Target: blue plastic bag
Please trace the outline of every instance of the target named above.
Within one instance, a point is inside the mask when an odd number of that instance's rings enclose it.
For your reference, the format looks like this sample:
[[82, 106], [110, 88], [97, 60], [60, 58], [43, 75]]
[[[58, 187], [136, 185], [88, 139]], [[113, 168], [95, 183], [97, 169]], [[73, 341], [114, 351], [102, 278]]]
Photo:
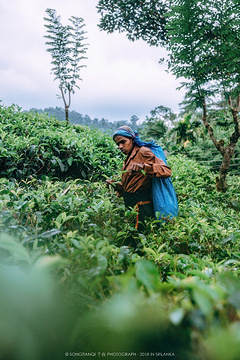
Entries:
[[[152, 189], [153, 205], [156, 218], [163, 221], [167, 219], [171, 219], [178, 215], [178, 206], [177, 197], [170, 177], [165, 179], [156, 177], [152, 177]], [[165, 162], [166, 166], [167, 164], [165, 154], [160, 146], [154, 146], [151, 150], [154, 154], [156, 156]]]

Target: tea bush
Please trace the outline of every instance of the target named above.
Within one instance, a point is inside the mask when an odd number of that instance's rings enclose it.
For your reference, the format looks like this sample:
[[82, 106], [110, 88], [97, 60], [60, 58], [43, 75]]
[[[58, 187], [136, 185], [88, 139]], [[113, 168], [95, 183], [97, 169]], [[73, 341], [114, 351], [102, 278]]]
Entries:
[[63, 180], [69, 177], [73, 178], [92, 179], [102, 179], [102, 175], [111, 175], [113, 169], [116, 170], [121, 156], [117, 151], [116, 147], [113, 143], [111, 138], [105, 135], [97, 129], [93, 129], [79, 125], [68, 125], [64, 122], [59, 122], [55, 118], [47, 116], [43, 114], [22, 112], [20, 108], [16, 106], [6, 107], [0, 105], [0, 132], [1, 136], [0, 147], [0, 176], [19, 180], [46, 175]]
[[[108, 358], [117, 358], [111, 352], [136, 352], [138, 357], [163, 356], [158, 354], [171, 354], [174, 358], [187, 360], [238, 359], [239, 342], [240, 234], [239, 222], [240, 218], [240, 180], [238, 176], [229, 175], [229, 187], [226, 193], [215, 192], [214, 176], [208, 169], [181, 155], [170, 156], [168, 161], [173, 171], [172, 179], [179, 200], [179, 216], [172, 221], [160, 224], [156, 221], [147, 221], [145, 233], [138, 233], [130, 222], [135, 210], [125, 210], [122, 199], [117, 197], [113, 190], [106, 188], [103, 178], [117, 175], [121, 160], [110, 138], [86, 127], [74, 127], [57, 123], [55, 119], [23, 114], [15, 107], [1, 108], [1, 124], [2, 142], [0, 190], [0, 262], [0, 285], [3, 290], [0, 302], [5, 314], [1, 324], [5, 324], [8, 317], [8, 338], [14, 346], [7, 342], [4, 330], [0, 336], [0, 358], [29, 359], [38, 351], [40, 358], [65, 358], [65, 353], [93, 352], [108, 353]], [[50, 164], [56, 147], [60, 150], [58, 156], [64, 166], [64, 171]], [[46, 322], [38, 321], [43, 313], [52, 313], [57, 322], [51, 321], [49, 331], [46, 330]], [[140, 245], [141, 252], [128, 246], [129, 237]], [[33, 324], [38, 324], [40, 337], [31, 335]], [[16, 329], [24, 328], [19, 342], [10, 339], [16, 338]], [[54, 305], [59, 303], [59, 293], [65, 305], [54, 310]], [[35, 297], [28, 317], [27, 310], [34, 292]], [[59, 341], [59, 351], [50, 350], [51, 343], [56, 345]], [[50, 279], [59, 289], [50, 292]], [[25, 150], [30, 148], [34, 145], [32, 159]], [[26, 349], [29, 342], [33, 346], [28, 356]], [[45, 130], [45, 143], [39, 144]], [[231, 348], [225, 349], [223, 338]], [[51, 337], [54, 331], [59, 340]], [[80, 173], [86, 170], [86, 179]], [[44, 299], [40, 296], [42, 292], [46, 293]], [[15, 164], [11, 169], [8, 161]], [[26, 162], [25, 166], [16, 159]], [[41, 312], [37, 311], [41, 302]], [[222, 345], [216, 348], [216, 342]]]
[[[204, 270], [193, 273], [182, 279], [173, 274], [164, 282], [160, 280], [158, 271], [152, 262], [142, 259], [136, 259], [128, 270], [118, 275], [111, 275], [111, 292], [107, 299], [104, 293], [98, 306], [89, 289], [97, 285], [93, 278], [80, 271], [75, 275], [75, 281], [62, 285], [64, 272], [71, 260], [65, 260], [58, 256], [41, 255], [40, 259], [29, 253], [21, 244], [3, 234], [0, 238], [1, 260], [5, 259], [5, 265], [1, 262], [0, 275], [1, 293], [0, 297], [1, 309], [1, 326], [4, 331], [0, 331], [1, 358], [23, 359], [42, 358], [51, 359], [52, 355], [55, 359], [63, 359], [66, 354], [93, 354], [106, 354], [111, 358], [130, 355], [135, 357], [164, 356], [171, 356], [180, 360], [221, 359], [237, 359], [239, 348], [239, 280], [234, 274], [227, 271], [215, 273], [216, 269], [213, 264], [202, 261], [202, 265], [206, 266]], [[92, 267], [92, 276], [103, 276], [102, 267]], [[20, 326], [22, 336], [15, 336]], [[231, 348], [224, 346], [223, 338]], [[220, 347], [215, 345], [220, 341]]]

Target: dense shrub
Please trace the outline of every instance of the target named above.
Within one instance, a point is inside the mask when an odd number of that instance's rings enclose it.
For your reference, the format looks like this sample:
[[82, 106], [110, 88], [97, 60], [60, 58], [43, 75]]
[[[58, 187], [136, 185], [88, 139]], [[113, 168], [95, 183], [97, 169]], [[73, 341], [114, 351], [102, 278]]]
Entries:
[[46, 175], [63, 180], [69, 177], [73, 178], [92, 179], [101, 179], [103, 174], [108, 175], [112, 174], [112, 170], [115, 170], [121, 157], [116, 148], [111, 138], [98, 130], [79, 125], [69, 125], [64, 122], [59, 122], [55, 118], [47, 116], [43, 114], [22, 112], [17, 106], [6, 107], [0, 106], [0, 131], [1, 135], [0, 148], [0, 176], [19, 180], [31, 177], [38, 177], [42, 175]]
[[[86, 127], [73, 127], [58, 123], [53, 119], [23, 114], [13, 107], [0, 110], [5, 114], [1, 124], [2, 146], [1, 164], [5, 166], [1, 171], [0, 186], [0, 230], [3, 234], [0, 238], [0, 284], [1, 288], [0, 305], [4, 312], [3, 328], [8, 318], [8, 341], [3, 330], [0, 335], [1, 353], [2, 358], [25, 359], [32, 358], [38, 350], [38, 358], [65, 358], [65, 353], [94, 352], [136, 352], [138, 357], [163, 356], [158, 354], [171, 353], [174, 358], [187, 360], [238, 359], [239, 349], [240, 225], [240, 180], [238, 176], [229, 175], [229, 187], [226, 193], [216, 192], [214, 185], [214, 175], [205, 167], [183, 156], [169, 156], [168, 161], [173, 171], [172, 179], [179, 200], [179, 216], [172, 221], [159, 225], [157, 221], [147, 221], [145, 233], [137, 233], [130, 220], [135, 210], [125, 210], [122, 199], [117, 197], [113, 190], [106, 188], [103, 178], [117, 173], [121, 161], [110, 138]], [[33, 151], [37, 163], [37, 156], [45, 161], [39, 175], [33, 173], [35, 163], [28, 158], [26, 168], [16, 161], [18, 153], [23, 160], [24, 145], [31, 144], [41, 149], [40, 142], [45, 130], [45, 141], [42, 145], [45, 155], [41, 158], [38, 151]], [[55, 147], [62, 149], [58, 158], [64, 164], [63, 152], [74, 159], [65, 172], [51, 166]], [[142, 252], [137, 251], [127, 245], [129, 236], [142, 246]], [[43, 314], [53, 314], [47, 330], [45, 318], [41, 321]], [[81, 162], [89, 168], [75, 167], [73, 163], [80, 164], [76, 152], [81, 152]], [[22, 328], [21, 341], [15, 342], [16, 329]], [[14, 169], [6, 168], [8, 160], [15, 161]], [[15, 121], [19, 117], [25, 126], [20, 127]], [[37, 325], [40, 337], [31, 332]], [[29, 119], [40, 122], [35, 129]], [[64, 305], [54, 307], [55, 303], [59, 304], [59, 293]], [[46, 176], [45, 162], [51, 168]], [[57, 346], [59, 338], [59, 349], [50, 349], [52, 344]], [[32, 346], [28, 356], [26, 349], [30, 342]], [[86, 171], [86, 180], [81, 173], [80, 169]], [[230, 348], [224, 348], [225, 339]], [[222, 345], [216, 348], [216, 341]], [[58, 285], [56, 292], [53, 283]], [[34, 296], [34, 302], [28, 301]]]

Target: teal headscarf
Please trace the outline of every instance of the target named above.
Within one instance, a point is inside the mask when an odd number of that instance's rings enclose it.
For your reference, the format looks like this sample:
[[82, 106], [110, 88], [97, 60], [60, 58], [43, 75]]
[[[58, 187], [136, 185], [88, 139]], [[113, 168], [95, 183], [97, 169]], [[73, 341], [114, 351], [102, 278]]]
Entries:
[[128, 138], [132, 138], [135, 144], [141, 147], [144, 146], [150, 148], [154, 153], [157, 149], [157, 151], [159, 155], [161, 154], [160, 158], [167, 164], [165, 155], [161, 147], [160, 146], [155, 144], [155, 141], [146, 142], [141, 140], [139, 137], [138, 133], [130, 128], [129, 126], [121, 126], [115, 131], [113, 135], [113, 139], [115, 139], [116, 136], [123, 136]]

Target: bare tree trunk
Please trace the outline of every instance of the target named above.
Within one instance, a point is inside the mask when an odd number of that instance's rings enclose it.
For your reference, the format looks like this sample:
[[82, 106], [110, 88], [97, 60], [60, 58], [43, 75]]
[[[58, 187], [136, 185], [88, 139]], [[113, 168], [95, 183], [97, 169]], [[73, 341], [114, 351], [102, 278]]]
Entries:
[[[220, 168], [219, 172], [219, 176], [216, 177], [216, 187], [217, 191], [224, 192], [227, 190], [227, 174], [229, 169], [230, 163], [232, 156], [230, 151], [229, 150], [229, 146], [225, 148], [225, 149], [222, 162]], [[235, 146], [234, 147], [235, 149]]]
[[68, 124], [69, 122], [69, 115], [68, 111], [69, 107], [68, 105], [65, 105], [65, 119]]
[[237, 104], [236, 108], [233, 108], [231, 98], [229, 98], [229, 105], [233, 116], [233, 120], [235, 125], [235, 129], [233, 133], [230, 138], [230, 142], [229, 142], [228, 146], [224, 146], [224, 140], [217, 141], [214, 135], [213, 130], [207, 120], [207, 112], [206, 108], [205, 99], [203, 99], [203, 115], [202, 119], [204, 124], [208, 131], [209, 135], [218, 151], [222, 154], [223, 158], [221, 166], [220, 165], [219, 175], [216, 179], [216, 187], [217, 191], [224, 192], [227, 190], [227, 175], [232, 157], [233, 157], [236, 144], [240, 136], [240, 130], [239, 121], [237, 116], [240, 108], [240, 94], [237, 100]]
[[65, 119], [68, 124], [69, 122], [69, 113], [68, 111], [70, 106], [71, 100], [71, 94], [70, 90], [68, 93], [69, 99], [68, 104], [67, 104], [64, 94], [64, 92], [61, 86], [59, 87], [61, 92], [63, 101], [65, 106]]

